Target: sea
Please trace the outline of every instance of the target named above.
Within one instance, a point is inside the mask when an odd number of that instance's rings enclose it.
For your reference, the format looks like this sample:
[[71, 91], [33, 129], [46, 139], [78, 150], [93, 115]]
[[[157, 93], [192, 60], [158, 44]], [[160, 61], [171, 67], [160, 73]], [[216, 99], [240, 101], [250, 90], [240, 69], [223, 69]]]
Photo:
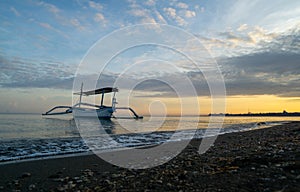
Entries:
[[144, 119], [122, 119], [100, 120], [96, 118], [74, 118], [70, 115], [66, 117], [59, 117], [46, 118], [37, 114], [0, 114], [0, 164], [14, 163], [19, 161], [40, 159], [47, 158], [55, 158], [60, 156], [79, 155], [90, 153], [95, 149], [102, 151], [119, 150], [123, 148], [134, 148], [144, 146], [158, 145], [163, 143], [190, 139], [207, 137], [235, 132], [249, 131], [257, 129], [261, 129], [293, 121], [299, 121], [300, 117], [226, 117], [223, 119], [220, 117], [213, 117], [216, 119], [211, 119], [207, 116], [173, 117], [144, 117]]

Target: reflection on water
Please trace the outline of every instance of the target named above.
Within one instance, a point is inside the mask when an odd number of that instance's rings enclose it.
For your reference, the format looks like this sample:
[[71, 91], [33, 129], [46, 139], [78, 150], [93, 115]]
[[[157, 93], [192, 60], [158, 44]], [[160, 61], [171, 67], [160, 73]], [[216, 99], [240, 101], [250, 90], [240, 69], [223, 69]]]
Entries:
[[[144, 117], [144, 119], [135, 120], [133, 119], [121, 119], [101, 120], [94, 118], [80, 119], [82, 125], [89, 131], [91, 131], [90, 135], [94, 134], [98, 135], [102, 133], [113, 134], [152, 133], [150, 132], [165, 131], [183, 130], [196, 129], [206, 129], [210, 118], [205, 116], [200, 118], [194, 117]], [[74, 120], [69, 118], [63, 119], [43, 118], [39, 115], [9, 114], [0, 114], [0, 139], [27, 138], [61, 138], [78, 136], [78, 129]], [[300, 117], [226, 117], [222, 128], [230, 128], [234, 127], [236, 129], [250, 123], [254, 124], [261, 122], [295, 121], [300, 121]], [[101, 132], [104, 128], [105, 132]]]
[[24, 114], [0, 114], [0, 139], [17, 139], [40, 138], [48, 138], [67, 137], [71, 137], [78, 136], [78, 132], [74, 120], [69, 118], [67, 119], [44, 118], [40, 115]]
[[105, 133], [110, 134], [118, 134], [116, 135], [125, 134], [133, 134], [148, 133], [166, 131], [170, 131], [190, 129], [196, 129], [198, 124], [197, 118], [189, 119], [172, 118], [160, 117], [150, 117], [142, 119], [99, 119], [96, 117], [88, 117], [90, 118], [82, 117], [76, 117], [75, 120], [76, 124], [81, 136], [92, 136], [101, 135]]
[[[97, 118], [82, 118], [73, 120], [67, 119], [47, 119], [43, 118], [39, 115], [30, 115], [16, 114], [10, 115], [4, 114], [0, 114], [0, 162], [21, 159], [78, 153], [92, 150], [112, 150], [127, 147], [134, 147], [161, 144], [167, 141], [176, 141], [190, 139], [191, 134], [196, 138], [203, 138], [209, 121], [209, 117], [182, 117], [147, 117], [139, 120], [123, 119], [100, 120]], [[278, 122], [295, 121], [299, 121], [300, 117], [226, 117], [222, 129], [219, 127], [214, 127], [209, 130], [217, 130], [209, 132], [213, 134], [216, 133], [221, 134], [233, 132], [244, 131], [262, 128], [278, 124]], [[174, 134], [175, 130], [178, 134]]]

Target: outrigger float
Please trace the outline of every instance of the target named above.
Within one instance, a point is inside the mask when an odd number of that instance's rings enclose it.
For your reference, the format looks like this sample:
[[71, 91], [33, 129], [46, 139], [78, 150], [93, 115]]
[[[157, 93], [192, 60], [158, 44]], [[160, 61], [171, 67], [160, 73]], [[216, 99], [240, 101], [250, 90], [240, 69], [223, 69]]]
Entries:
[[[117, 110], [127, 110], [131, 111], [134, 117], [132, 118], [137, 119], [142, 119], [143, 117], [144, 116], [139, 116], [132, 108], [128, 107], [116, 107], [117, 102], [116, 99], [116, 92], [118, 92], [117, 88], [110, 87], [106, 87], [98, 89], [87, 91], [83, 91], [83, 85], [82, 83], [80, 93], [74, 93], [74, 95], [79, 95], [79, 102], [73, 106], [58, 106], [54, 107], [45, 113], [41, 114], [44, 116], [57, 115], [61, 115], [73, 113], [73, 116], [78, 117], [96, 117], [96, 116], [101, 119], [105, 119], [116, 118], [113, 114]], [[82, 102], [82, 96], [89, 96], [91, 95], [102, 95], [100, 105], [98, 105], [87, 103]], [[111, 106], [106, 106], [103, 104], [104, 100], [104, 95], [108, 93], [113, 93], [112, 102], [111, 101]], [[54, 111], [61, 109], [67, 109], [64, 111], [60, 112], [56, 112]]]

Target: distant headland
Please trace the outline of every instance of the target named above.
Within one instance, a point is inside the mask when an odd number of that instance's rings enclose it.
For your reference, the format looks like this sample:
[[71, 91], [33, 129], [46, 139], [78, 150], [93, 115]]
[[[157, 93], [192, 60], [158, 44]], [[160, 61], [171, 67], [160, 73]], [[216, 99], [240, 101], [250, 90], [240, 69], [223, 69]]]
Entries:
[[294, 112], [290, 113], [284, 110], [282, 111], [284, 112], [278, 113], [274, 112], [262, 113], [254, 113], [248, 112], [248, 113], [232, 114], [228, 113], [224, 114], [223, 113], [217, 114], [208, 114], [208, 116], [251, 116], [249, 117], [254, 116], [300, 116], [300, 112]]

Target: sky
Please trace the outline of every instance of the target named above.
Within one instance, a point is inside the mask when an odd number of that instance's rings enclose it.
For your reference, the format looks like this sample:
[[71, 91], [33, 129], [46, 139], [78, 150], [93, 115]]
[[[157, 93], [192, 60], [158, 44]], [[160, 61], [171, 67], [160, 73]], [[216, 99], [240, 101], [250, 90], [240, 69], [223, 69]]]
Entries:
[[[168, 114], [180, 114], [180, 100], [184, 100], [185, 106], [191, 109], [187, 114], [194, 114], [195, 101], [200, 103], [201, 113], [206, 114], [211, 112], [211, 96], [205, 74], [206, 66], [200, 70], [182, 52], [194, 55], [200, 59], [215, 61], [224, 81], [226, 89], [226, 112], [231, 113], [262, 112], [300, 111], [300, 0], [275, 0], [271, 3], [267, 0], [230, 0], [226, 1], [214, 0], [195, 0], [191, 1], [175, 0], [162, 1], [152, 0], [139, 1], [135, 0], [123, 0], [97, 1], [79, 0], [61, 1], [5, 0], [0, 2], [0, 113], [41, 113], [56, 105], [72, 105], [72, 92], [74, 79], [78, 77], [93, 78], [93, 73], [99, 76], [97, 83], [101, 86], [112, 86], [118, 79], [120, 91], [118, 99], [120, 105], [129, 104], [139, 112], [143, 114], [154, 113], [159, 114], [162, 106], [167, 106]], [[114, 55], [100, 74], [98, 68], [104, 64], [87, 67], [84, 62], [103, 63], [109, 55], [124, 45], [125, 39], [130, 43], [137, 40], [131, 37], [141, 37], [145, 34], [142, 42], [172, 42], [173, 47], [164, 46], [157, 44], [148, 44], [124, 50]], [[190, 37], [196, 37], [202, 44], [194, 49], [188, 45], [188, 39], [183, 43], [184, 36], [179, 36], [181, 29]], [[156, 24], [160, 28], [133, 28], [139, 24]], [[126, 87], [131, 82], [140, 82], [133, 91]], [[183, 83], [190, 81], [196, 92], [187, 92], [191, 89]], [[166, 33], [161, 33], [166, 25], [174, 28]], [[185, 93], [178, 98], [176, 86]], [[151, 107], [152, 103], [158, 103], [159, 107]], [[129, 103], [127, 99], [126, 94], [131, 94]], [[132, 31], [121, 30], [128, 28]]]

